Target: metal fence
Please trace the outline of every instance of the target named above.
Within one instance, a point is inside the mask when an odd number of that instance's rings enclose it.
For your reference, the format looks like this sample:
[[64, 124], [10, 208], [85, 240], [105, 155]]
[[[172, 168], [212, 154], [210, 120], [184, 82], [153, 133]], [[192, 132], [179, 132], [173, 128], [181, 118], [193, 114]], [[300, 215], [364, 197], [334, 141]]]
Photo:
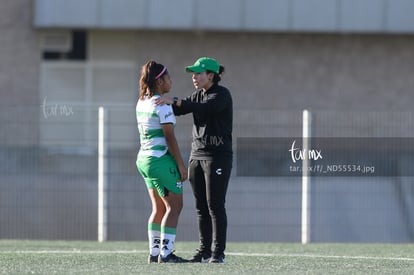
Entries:
[[[0, 239], [43, 239], [98, 240], [98, 105], [78, 105], [44, 100], [40, 106], [3, 107], [0, 113]], [[229, 224], [228, 231], [228, 241], [301, 242], [302, 177], [297, 175], [252, 173], [259, 171], [278, 171], [290, 158], [289, 146], [265, 146], [259, 142], [265, 137], [276, 143], [282, 139], [302, 136], [302, 111], [250, 110], [236, 110], [234, 116], [234, 166], [228, 192], [227, 203]], [[353, 175], [311, 176], [309, 237], [311, 242], [410, 242], [414, 240], [414, 183], [411, 175], [392, 174], [379, 176], [357, 176]], [[135, 117], [135, 105], [106, 105], [107, 115], [107, 185], [107, 240], [145, 240], [150, 204], [144, 182], [136, 170], [135, 161], [139, 146]], [[354, 112], [312, 111], [312, 137], [345, 138], [409, 138], [414, 136], [414, 114], [410, 112]], [[183, 240], [197, 240], [197, 229], [193, 200], [190, 187], [187, 183], [184, 187], [184, 206], [178, 227], [178, 239]], [[183, 155], [187, 160], [190, 150], [192, 121], [190, 116], [177, 118], [176, 134]], [[255, 139], [259, 144], [242, 153], [238, 143], [242, 138]], [[400, 162], [409, 168], [412, 162], [405, 156]], [[288, 160], [276, 161], [280, 159], [280, 154]]]

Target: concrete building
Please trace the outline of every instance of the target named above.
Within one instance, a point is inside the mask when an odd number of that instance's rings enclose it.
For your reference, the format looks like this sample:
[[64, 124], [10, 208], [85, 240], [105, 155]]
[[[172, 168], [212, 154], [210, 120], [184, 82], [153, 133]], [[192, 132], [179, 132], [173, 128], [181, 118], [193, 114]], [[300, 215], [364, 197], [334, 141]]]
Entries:
[[[146, 239], [145, 224], [149, 203], [141, 180], [135, 169], [134, 159], [138, 148], [134, 110], [138, 92], [139, 67], [151, 58], [167, 66], [173, 78], [172, 94], [183, 97], [192, 92], [192, 82], [183, 69], [201, 56], [214, 56], [227, 68], [222, 83], [232, 91], [235, 110], [234, 138], [251, 137], [300, 137], [302, 133], [302, 109], [312, 110], [314, 136], [343, 137], [413, 137], [412, 121], [414, 54], [414, 2], [407, 0], [228, 0], [224, 1], [176, 0], [71, 0], [2, 0], [0, 7], [0, 92], [1, 98], [0, 119], [0, 179], [0, 238], [96, 239], [97, 108], [102, 105], [109, 110], [109, 129], [110, 183], [109, 240]], [[315, 179], [312, 194], [317, 200], [313, 205], [312, 241], [370, 241], [401, 242], [414, 240], [414, 223], [412, 216], [414, 189], [411, 177], [356, 179], [342, 177]], [[228, 197], [230, 241], [300, 241], [301, 177], [260, 177], [238, 176], [238, 169], [254, 169], [258, 167], [238, 167], [237, 158]], [[180, 225], [182, 239], [195, 240], [197, 235], [189, 185], [186, 195], [187, 202]], [[191, 118], [179, 118], [178, 134], [184, 153], [189, 151]], [[377, 195], [371, 197], [369, 191], [374, 189]]]

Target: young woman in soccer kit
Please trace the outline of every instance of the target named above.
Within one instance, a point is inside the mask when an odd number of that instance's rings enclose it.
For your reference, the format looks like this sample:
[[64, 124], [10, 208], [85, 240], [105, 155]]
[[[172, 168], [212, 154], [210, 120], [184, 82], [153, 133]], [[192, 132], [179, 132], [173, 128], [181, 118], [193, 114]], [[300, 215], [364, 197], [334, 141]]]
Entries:
[[201, 57], [191, 66], [186, 67], [186, 71], [192, 74], [192, 81], [197, 90], [185, 99], [171, 98], [164, 96], [154, 100], [158, 105], [169, 104], [173, 105], [174, 115], [181, 115], [192, 113], [193, 117], [193, 134], [192, 149], [189, 162], [189, 180], [191, 184], [195, 200], [199, 231], [199, 237], [200, 247], [190, 262], [224, 263], [225, 254], [227, 229], [227, 218], [225, 204], [226, 195], [232, 167], [232, 141], [233, 107], [231, 94], [228, 89], [218, 84], [224, 69], [214, 58]]
[[176, 229], [180, 213], [183, 205], [182, 188], [182, 182], [187, 179], [187, 169], [182, 159], [174, 133], [174, 126], [176, 121], [171, 105], [155, 105], [155, 100], [164, 94], [170, 91], [172, 83], [170, 76], [166, 67], [153, 61], [149, 61], [142, 68], [140, 82], [140, 93], [136, 108], [136, 115], [140, 139], [140, 147], [136, 163], [139, 171], [145, 181], [152, 204], [152, 212], [148, 220], [148, 233], [150, 254], [148, 259], [149, 263], [156, 262], [180, 263], [188, 261], [173, 254], [173, 246], [176, 235]]

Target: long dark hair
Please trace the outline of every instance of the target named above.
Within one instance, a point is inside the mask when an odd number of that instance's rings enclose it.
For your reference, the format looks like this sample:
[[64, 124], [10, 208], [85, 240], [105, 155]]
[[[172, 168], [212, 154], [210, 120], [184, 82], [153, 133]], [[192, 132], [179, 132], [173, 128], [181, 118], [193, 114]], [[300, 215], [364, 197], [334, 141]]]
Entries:
[[214, 84], [218, 84], [221, 80], [222, 74], [223, 74], [225, 70], [224, 66], [220, 65], [219, 69], [219, 73], [215, 73], [215, 72], [208, 70], [207, 69], [207, 73], [214, 73], [214, 75], [213, 80], [212, 80]]
[[161, 64], [151, 60], [147, 62], [147, 63], [143, 65], [141, 71], [141, 75], [139, 84], [140, 88], [140, 93], [139, 97], [140, 99], [144, 99], [146, 95], [150, 97], [152, 97], [156, 91], [155, 92], [156, 84], [156, 80], [163, 77], [167, 72], [167, 70], [165, 66]]

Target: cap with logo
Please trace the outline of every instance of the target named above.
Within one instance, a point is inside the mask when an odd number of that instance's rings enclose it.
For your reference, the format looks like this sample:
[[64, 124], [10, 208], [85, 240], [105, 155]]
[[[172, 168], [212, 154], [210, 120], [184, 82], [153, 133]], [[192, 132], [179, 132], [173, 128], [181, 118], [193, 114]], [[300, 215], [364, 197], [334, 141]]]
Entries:
[[216, 73], [218, 74], [219, 73], [220, 65], [215, 59], [207, 57], [201, 57], [192, 65], [185, 68], [187, 72], [191, 72], [200, 73], [207, 71], [211, 71]]

